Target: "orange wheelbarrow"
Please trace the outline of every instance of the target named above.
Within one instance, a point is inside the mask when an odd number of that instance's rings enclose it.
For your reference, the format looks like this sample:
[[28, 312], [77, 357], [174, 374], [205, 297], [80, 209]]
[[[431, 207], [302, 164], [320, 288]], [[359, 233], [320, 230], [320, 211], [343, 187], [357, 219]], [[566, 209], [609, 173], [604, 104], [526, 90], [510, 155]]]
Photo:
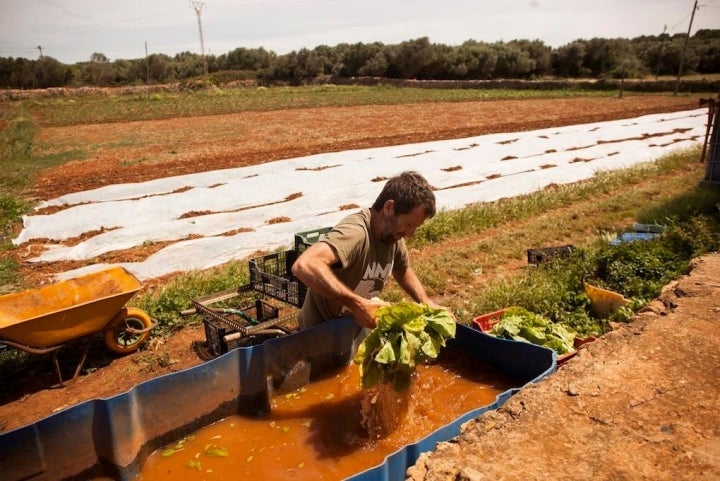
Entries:
[[[98, 333], [102, 333], [105, 345], [114, 352], [124, 354], [135, 352], [149, 336], [151, 330], [156, 324], [142, 309], [124, 306], [143, 285], [121, 266], [107, 269], [39, 288], [0, 296], [0, 345], [5, 345], [32, 354], [52, 353], [61, 387], [63, 382], [57, 356], [58, 351], [68, 343]], [[81, 359], [75, 371], [73, 379], [77, 377], [85, 362], [90, 343], [87, 342]]]

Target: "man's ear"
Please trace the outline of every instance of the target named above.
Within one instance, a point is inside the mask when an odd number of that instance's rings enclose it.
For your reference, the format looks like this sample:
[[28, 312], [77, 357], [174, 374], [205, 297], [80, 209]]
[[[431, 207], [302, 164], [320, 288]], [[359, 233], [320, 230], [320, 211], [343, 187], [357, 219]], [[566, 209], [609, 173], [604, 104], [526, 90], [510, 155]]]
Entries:
[[385, 202], [383, 206], [383, 214], [387, 216], [389, 216], [394, 215], [395, 211], [394, 210], [394, 200], [390, 199]]

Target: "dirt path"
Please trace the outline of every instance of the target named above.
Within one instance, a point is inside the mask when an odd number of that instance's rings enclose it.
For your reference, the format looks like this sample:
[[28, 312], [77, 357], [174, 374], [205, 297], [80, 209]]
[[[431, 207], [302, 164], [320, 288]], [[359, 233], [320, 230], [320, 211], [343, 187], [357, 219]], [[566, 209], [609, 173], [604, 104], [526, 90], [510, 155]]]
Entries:
[[667, 287], [659, 299], [630, 323], [587, 345], [555, 374], [536, 384], [525, 388], [497, 411], [488, 413], [466, 424], [460, 437], [450, 442], [440, 444], [435, 452], [423, 455], [408, 473], [412, 481], [551, 479], [558, 481], [599, 480], [701, 480], [720, 479], [720, 384], [716, 382], [720, 355], [720, 253], [698, 259], [690, 275]]
[[[718, 387], [714, 370], [718, 363], [718, 339], [720, 258], [716, 255], [704, 259], [689, 277], [664, 293], [662, 314], [644, 313], [638, 320], [590, 345], [557, 373], [537, 385], [527, 387], [500, 410], [468, 424], [457, 442], [445, 443], [431, 456], [424, 456], [410, 472], [413, 480], [545, 479], [720, 479], [720, 448], [718, 444]], [[574, 99], [562, 101], [514, 101], [327, 109], [276, 113], [226, 115], [201, 119], [208, 129], [192, 133], [194, 124], [185, 119], [46, 129], [41, 130], [42, 145], [95, 145], [90, 159], [45, 172], [33, 190], [37, 198], [48, 199], [67, 193], [113, 183], [145, 180], [164, 176], [231, 167], [320, 152], [475, 135], [492, 132], [531, 129], [698, 108], [697, 97], [645, 96], [620, 99]], [[154, 339], [142, 351], [123, 357], [110, 357], [92, 350], [89, 366], [74, 383], [58, 388], [49, 360], [43, 368], [24, 374], [16, 389], [0, 398], [0, 431], [16, 428], [88, 399], [114, 396], [145, 380], [199, 364], [205, 359], [203, 327], [195, 324], [166, 340]], [[28, 280], [41, 279], [43, 275], [78, 266], [61, 263], [23, 267]], [[102, 261], [111, 262], [142, 258], [148, 252], [138, 249]], [[493, 267], [498, 271], [517, 268], [518, 258], [502, 257]], [[428, 255], [442, 255], [451, 242], [429, 247]], [[18, 255], [34, 246], [26, 245], [16, 251]]]

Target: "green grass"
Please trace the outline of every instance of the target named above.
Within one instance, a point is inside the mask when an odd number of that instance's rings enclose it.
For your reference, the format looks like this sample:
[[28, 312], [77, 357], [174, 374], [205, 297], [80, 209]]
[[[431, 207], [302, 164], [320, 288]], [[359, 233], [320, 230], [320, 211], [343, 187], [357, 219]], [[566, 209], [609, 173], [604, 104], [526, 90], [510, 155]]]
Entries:
[[37, 166], [31, 163], [33, 141], [38, 130], [35, 124], [28, 116], [24, 108], [21, 106], [16, 109], [3, 108], [1, 122], [5, 122], [5, 126], [0, 132], [0, 293], [21, 284], [21, 280], [18, 275], [16, 262], [1, 254], [12, 248], [11, 239], [21, 224], [21, 217], [30, 207], [23, 198], [22, 192], [29, 184], [32, 177], [37, 171]]
[[[490, 204], [479, 204], [459, 211], [442, 212], [421, 227], [409, 244], [413, 248], [420, 248], [438, 241], [469, 237], [466, 242], [453, 242], [439, 254], [414, 259], [414, 265], [426, 289], [447, 298], [446, 304], [461, 322], [469, 323], [474, 316], [514, 305], [537, 311], [583, 331], [603, 332], [608, 326], [592, 320], [587, 298], [582, 291], [582, 279], [591, 275], [600, 278], [606, 286], [636, 299], [635, 308], [657, 295], [660, 287], [684, 272], [691, 257], [718, 250], [720, 189], [699, 184], [705, 166], [696, 162], [699, 150], [695, 149], [663, 157], [658, 161], [619, 171], [601, 173], [588, 180]], [[563, 266], [559, 271], [531, 270], [510, 273], [492, 266], [502, 266], [513, 259], [523, 263], [527, 248], [569, 243], [580, 247], [585, 264]], [[606, 252], [608, 238], [628, 229], [633, 222], [661, 224], [671, 227], [659, 247], [649, 242], [622, 247], [632, 251], [616, 260]], [[627, 266], [617, 281], [603, 272], [602, 265]], [[384, 297], [392, 302], [403, 298], [403, 292], [394, 286]], [[475, 284], [476, 278], [495, 278], [480, 289], [468, 287]], [[630, 273], [643, 273], [630, 280]]]
[[[527, 270], [525, 274], [512, 279], [502, 279], [489, 285], [482, 294], [471, 299], [471, 310], [479, 313], [492, 312], [505, 307], [520, 306], [530, 311], [543, 315], [576, 331], [583, 337], [602, 334], [608, 331], [610, 321], [620, 322], [625, 321], [640, 308], [659, 295], [662, 288], [673, 280], [689, 272], [690, 261], [695, 257], [718, 250], [720, 244], [720, 194], [716, 193], [715, 198], [706, 207], [715, 209], [715, 215], [686, 218], [680, 215], [667, 220], [673, 223], [666, 232], [650, 241], [642, 241], [613, 245], [600, 240], [574, 253], [570, 258], [561, 259]], [[620, 293], [631, 302], [607, 319], [599, 319], [594, 315], [590, 301], [583, 288], [583, 281]]]
[[[623, 187], [631, 185], [650, 177], [683, 169], [698, 156], [699, 150], [694, 149], [682, 153], [665, 156], [657, 161], [623, 170], [597, 173], [592, 179], [571, 184], [555, 186], [528, 195], [502, 199], [492, 203], [480, 203], [457, 211], [443, 212], [421, 226], [416, 232], [411, 242], [413, 246], [420, 247], [452, 237], [476, 233], [505, 223], [539, 216], [544, 212], [588, 198], [599, 198], [613, 192], [612, 198], [596, 203], [597, 210], [602, 211], [607, 225], [613, 225], [612, 216], [619, 217], [627, 215], [628, 210], [647, 205], [647, 199], [639, 198], [628, 188], [623, 195]], [[653, 223], [666, 217], [672, 212], [683, 208], [690, 213], [693, 204], [706, 205], [708, 198], [713, 199], [712, 190], [703, 190], [685, 193], [681, 199], [672, 199], [672, 204], [655, 206], [652, 210], [645, 212], [639, 222], [646, 223]], [[537, 237], [533, 234], [527, 237]]]
[[4, 187], [4, 191], [9, 192], [27, 186], [32, 179], [32, 175], [38, 171], [38, 166], [32, 162], [32, 152], [34, 139], [39, 129], [22, 104], [17, 109], [9, 112], [6, 120], [6, 126], [0, 132], [0, 186]]
[[615, 97], [616, 92], [570, 90], [540, 91], [531, 90], [481, 89], [446, 89], [350, 86], [322, 85], [324, 86], [222, 89], [216, 88], [211, 90], [157, 93], [148, 95], [130, 94], [91, 95], [72, 98], [45, 98], [22, 102], [41, 127], [113, 122], [118, 121], [160, 119], [225, 114], [238, 112], [327, 107], [343, 107], [365, 105], [388, 105], [435, 102], [456, 102], [480, 100], [521, 99], [588, 97]]
[[153, 330], [153, 335], [162, 336], [172, 333], [190, 323], [199, 321], [199, 317], [194, 315], [183, 317], [178, 314], [182, 311], [193, 308], [191, 300], [210, 294], [236, 288], [249, 283], [249, 275], [246, 261], [235, 261], [218, 268], [205, 271], [194, 271], [178, 275], [160, 289], [152, 290], [133, 300], [131, 304], [146, 311], [158, 322], [158, 326]]

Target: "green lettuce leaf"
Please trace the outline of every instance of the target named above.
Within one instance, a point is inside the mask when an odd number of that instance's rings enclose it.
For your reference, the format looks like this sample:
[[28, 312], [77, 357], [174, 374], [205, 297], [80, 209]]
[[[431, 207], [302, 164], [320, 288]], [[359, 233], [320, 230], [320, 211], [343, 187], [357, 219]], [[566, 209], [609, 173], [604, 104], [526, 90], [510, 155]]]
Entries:
[[555, 350], [559, 354], [565, 354], [574, 350], [575, 333], [564, 326], [553, 322], [549, 319], [519, 307], [507, 308], [498, 323], [490, 330], [490, 334], [507, 339], [529, 342]]
[[418, 364], [436, 358], [446, 343], [447, 339], [454, 338], [456, 331], [456, 323], [452, 316], [444, 309], [434, 309], [425, 304], [405, 301], [379, 308], [376, 314], [378, 319], [377, 326], [360, 345], [353, 361], [359, 365], [362, 387], [367, 389], [381, 382], [391, 383], [396, 390], [400, 391], [410, 387], [413, 372]]
[[390, 341], [386, 341], [378, 351], [374, 358], [375, 361], [381, 364], [389, 364], [395, 362], [396, 359], [395, 352], [392, 345]]

